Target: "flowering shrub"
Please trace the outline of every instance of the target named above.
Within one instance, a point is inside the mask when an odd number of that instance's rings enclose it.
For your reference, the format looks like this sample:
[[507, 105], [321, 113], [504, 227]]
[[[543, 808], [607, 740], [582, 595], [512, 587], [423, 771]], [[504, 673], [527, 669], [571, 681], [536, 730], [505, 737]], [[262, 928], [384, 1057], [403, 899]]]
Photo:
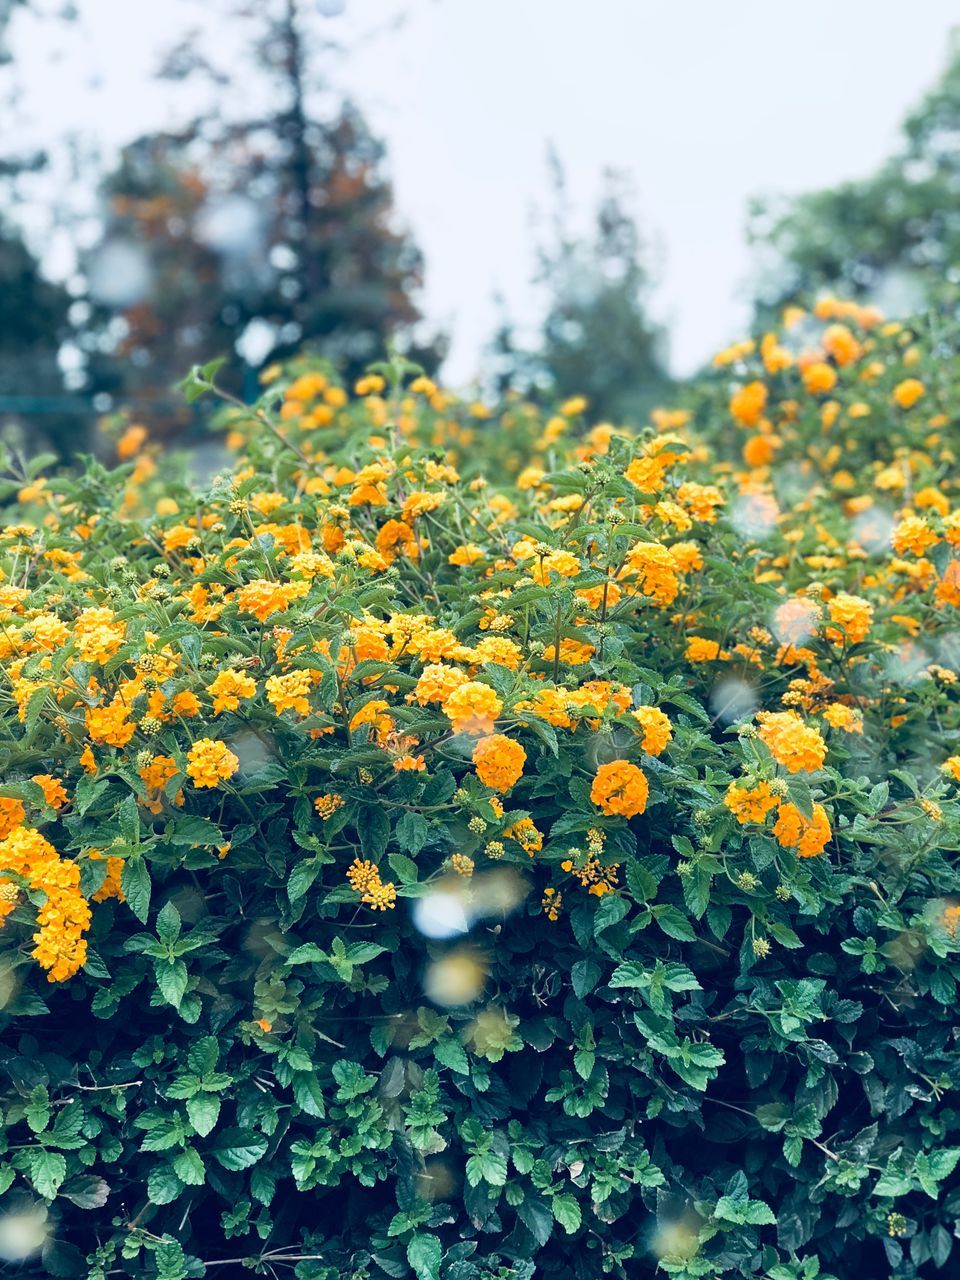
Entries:
[[[607, 1276], [926, 1277], [951, 1263], [960, 1206], [960, 1062], [953, 1029], [960, 959], [958, 631], [960, 508], [949, 430], [960, 404], [947, 343], [831, 300], [720, 356], [717, 371], [640, 431], [588, 424], [582, 401], [545, 416], [526, 404], [464, 405], [394, 360], [348, 391], [307, 359], [271, 373], [261, 404], [221, 412], [237, 466], [199, 492], [143, 450], [113, 473], [91, 464], [80, 478], [13, 474], [6, 496], [20, 500], [1, 536], [0, 875], [4, 1207], [0, 1235], [37, 1246], [23, 1274], [156, 1277], [248, 1274], [435, 1280]], [[209, 368], [186, 380], [190, 397], [213, 390]]]

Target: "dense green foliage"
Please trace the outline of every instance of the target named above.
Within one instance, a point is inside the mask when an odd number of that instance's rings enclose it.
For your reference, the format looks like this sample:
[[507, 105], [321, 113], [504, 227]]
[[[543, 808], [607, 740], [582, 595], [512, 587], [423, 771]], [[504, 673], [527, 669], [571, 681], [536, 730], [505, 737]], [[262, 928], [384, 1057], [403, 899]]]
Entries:
[[[960, 1204], [960, 1055], [956, 1042], [960, 708], [955, 647], [957, 471], [944, 426], [956, 411], [956, 375], [918, 334], [853, 311], [844, 334], [809, 323], [833, 354], [797, 363], [785, 346], [741, 347], [695, 394], [696, 416], [663, 413], [641, 433], [586, 427], [576, 403], [548, 420], [518, 404], [488, 415], [391, 366], [367, 379], [355, 401], [310, 364], [281, 375], [257, 408], [225, 411], [239, 467], [199, 493], [144, 457], [117, 471], [10, 481], [20, 501], [2, 534], [2, 935], [0, 1243], [18, 1227], [46, 1243], [16, 1274], [155, 1277], [294, 1274], [304, 1280], [572, 1280], [669, 1274], [674, 1280], [928, 1278], [952, 1264]], [[770, 803], [750, 819], [738, 788]], [[187, 381], [189, 396], [209, 391], [210, 370]], [[868, 512], [897, 532], [868, 537]], [[732, 444], [748, 431], [746, 467]]]

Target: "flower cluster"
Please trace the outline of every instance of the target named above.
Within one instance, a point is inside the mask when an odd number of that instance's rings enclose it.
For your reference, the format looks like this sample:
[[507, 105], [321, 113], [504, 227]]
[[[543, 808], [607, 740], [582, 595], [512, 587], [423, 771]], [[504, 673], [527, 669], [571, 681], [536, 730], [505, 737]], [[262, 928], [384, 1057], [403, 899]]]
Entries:
[[[960, 958], [960, 649], [960, 490], [951, 428], [960, 394], [950, 343], [858, 305], [826, 300], [720, 355], [713, 370], [642, 424], [596, 423], [580, 398], [546, 411], [517, 397], [496, 406], [458, 399], [396, 357], [373, 368], [352, 392], [309, 355], [271, 370], [263, 399], [246, 409], [228, 399], [215, 420], [237, 460], [198, 494], [169, 459], [92, 477], [11, 475], [12, 512], [0, 532], [0, 913], [6, 1018], [31, 1016], [42, 1072], [8, 1054], [10, 1151], [0, 1170], [57, 1205], [58, 1224], [100, 1192], [119, 1163], [123, 1202], [150, 1208], [115, 1232], [77, 1228], [101, 1271], [172, 1276], [198, 1269], [206, 1231], [222, 1237], [215, 1261], [247, 1253], [225, 1241], [299, 1231], [319, 1275], [489, 1275], [583, 1266], [622, 1277], [644, 1269], [636, 1212], [689, 1204], [656, 1247], [660, 1268], [676, 1277], [842, 1271], [852, 1238], [865, 1275], [900, 1198], [915, 1269], [944, 1254], [954, 1233], [940, 1139], [960, 1150], [960, 1127], [948, 1103]], [[362, 1188], [359, 1215], [340, 1215], [334, 1189]], [[153, 446], [134, 432], [123, 446], [139, 458]]]

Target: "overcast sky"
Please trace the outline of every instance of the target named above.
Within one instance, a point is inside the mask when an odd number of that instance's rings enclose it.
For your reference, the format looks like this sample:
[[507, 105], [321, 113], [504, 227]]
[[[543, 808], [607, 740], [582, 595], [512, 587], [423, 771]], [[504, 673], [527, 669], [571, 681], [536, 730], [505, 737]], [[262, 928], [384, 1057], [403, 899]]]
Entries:
[[[347, 42], [405, 8], [408, 20], [399, 28], [364, 41], [334, 67], [337, 81], [352, 93], [389, 144], [398, 208], [427, 255], [427, 281], [423, 304], [428, 317], [454, 334], [447, 378], [462, 382], [472, 377], [497, 316], [492, 296], [499, 291], [521, 323], [535, 319], [533, 208], [549, 205], [546, 152], [552, 142], [567, 169], [569, 189], [585, 226], [604, 168], [614, 166], [630, 175], [642, 226], [663, 250], [655, 310], [670, 325], [673, 368], [685, 373], [740, 331], [747, 313], [742, 289], [751, 265], [743, 234], [748, 200], [753, 194], [799, 192], [865, 174], [894, 148], [898, 123], [941, 71], [957, 6], [947, 0], [808, 0], [792, 5], [753, 0], [721, 5], [708, 0], [433, 0], [346, 0], [344, 13], [324, 19], [331, 37]], [[150, 84], [149, 71], [176, 28], [185, 0], [80, 0], [84, 35], [54, 66], [39, 35], [17, 49], [35, 85], [33, 111], [44, 131], [81, 124], [114, 146], [140, 130], [168, 122], [169, 102]], [[305, 7], [336, 11], [341, 0], [301, 0]]]

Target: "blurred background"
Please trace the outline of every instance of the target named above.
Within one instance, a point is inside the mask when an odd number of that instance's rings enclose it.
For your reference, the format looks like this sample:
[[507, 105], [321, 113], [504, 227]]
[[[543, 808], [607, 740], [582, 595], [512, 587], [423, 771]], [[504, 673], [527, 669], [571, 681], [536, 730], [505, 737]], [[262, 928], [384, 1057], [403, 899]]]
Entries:
[[332, 359], [352, 379], [391, 342], [452, 385], [488, 394], [587, 395], [594, 419], [636, 419], [746, 329], [825, 289], [877, 303], [893, 316], [929, 303], [953, 308], [960, 291], [960, 49], [956, 5], [934, 0], [907, 9], [897, 0], [807, 0], [801, 8], [744, 0], [732, 7], [691, 0], [670, 7], [634, 0], [188, 0], [0, 0], [0, 432], [28, 451], [52, 447], [65, 458], [90, 446], [95, 422], [122, 409], [159, 439], [188, 443], [204, 433], [203, 409], [188, 408], [173, 387], [191, 365], [226, 354], [225, 382], [252, 399], [264, 365], [306, 347]]

